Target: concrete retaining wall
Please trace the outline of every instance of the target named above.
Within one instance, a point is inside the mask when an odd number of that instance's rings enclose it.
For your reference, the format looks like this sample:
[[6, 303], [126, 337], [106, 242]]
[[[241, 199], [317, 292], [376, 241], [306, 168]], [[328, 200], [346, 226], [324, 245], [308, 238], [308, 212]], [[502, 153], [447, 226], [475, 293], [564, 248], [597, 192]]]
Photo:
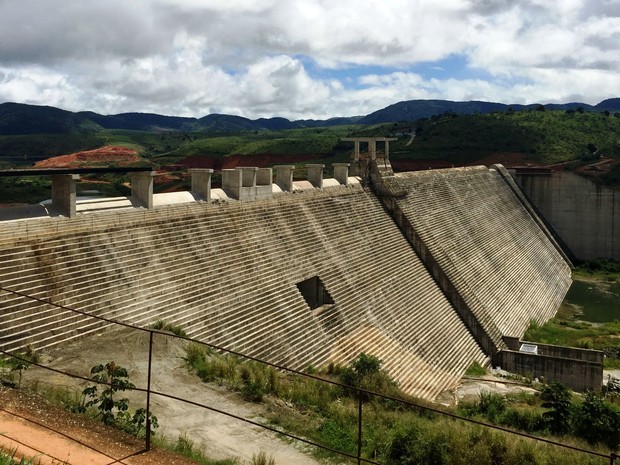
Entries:
[[497, 355], [494, 360], [495, 364], [505, 370], [547, 382], [556, 381], [576, 391], [599, 390], [602, 384], [603, 376], [602, 363], [584, 360], [564, 358], [556, 356], [531, 354], [522, 352], [504, 350]]

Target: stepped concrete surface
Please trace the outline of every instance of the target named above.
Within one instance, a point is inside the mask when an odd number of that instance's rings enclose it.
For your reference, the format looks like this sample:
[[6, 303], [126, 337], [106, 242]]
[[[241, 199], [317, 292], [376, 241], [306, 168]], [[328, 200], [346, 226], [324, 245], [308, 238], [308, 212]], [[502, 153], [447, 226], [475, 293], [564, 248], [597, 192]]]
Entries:
[[[175, 194], [174, 205], [155, 199], [151, 208], [133, 208], [121, 201], [120, 209], [96, 209], [78, 201], [75, 218], [59, 217], [0, 222], [0, 345], [5, 351], [30, 346], [39, 350], [100, 332], [111, 325], [71, 312], [69, 308], [145, 326], [161, 319], [180, 325], [192, 337], [296, 369], [333, 362], [346, 363], [363, 351], [383, 359], [384, 366], [406, 392], [429, 400], [455, 386], [471, 362], [488, 363], [489, 359], [374, 193], [363, 187], [355, 177], [345, 184], [321, 180], [323, 189], [289, 182], [290, 193], [278, 188], [272, 196], [252, 201], [223, 200], [227, 195], [214, 189], [211, 201], [192, 202], [189, 194]], [[501, 187], [490, 172], [478, 170], [484, 194], [452, 193], [454, 185], [441, 177], [401, 177], [411, 191], [403, 206], [469, 300], [485, 303], [475, 308], [485, 325], [494, 325], [501, 334], [519, 332], [530, 318], [544, 319], [565, 290], [568, 273], [544, 247], [540, 246], [524, 215], [494, 196]], [[333, 304], [312, 310], [297, 285], [313, 279], [321, 283]], [[502, 232], [493, 205], [503, 208], [502, 215], [513, 226]], [[460, 175], [459, 185], [476, 184], [476, 179]], [[557, 272], [551, 283], [538, 284]], [[418, 218], [409, 209], [425, 211]], [[468, 203], [468, 196], [485, 201]], [[19, 296], [13, 290], [41, 300]]]
[[496, 170], [480, 166], [474, 167], [433, 170], [397, 174], [383, 179], [386, 202], [401, 227], [482, 346], [491, 354], [505, 348], [502, 336], [521, 337], [532, 320], [541, 324], [554, 316], [571, 284], [571, 271], [569, 265], [506, 182]]

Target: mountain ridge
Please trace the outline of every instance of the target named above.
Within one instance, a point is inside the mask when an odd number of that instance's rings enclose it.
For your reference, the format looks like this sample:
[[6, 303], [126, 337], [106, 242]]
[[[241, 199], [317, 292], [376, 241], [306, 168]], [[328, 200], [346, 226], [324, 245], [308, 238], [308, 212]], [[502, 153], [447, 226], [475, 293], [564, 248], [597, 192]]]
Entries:
[[482, 114], [496, 112], [531, 110], [544, 108], [556, 110], [578, 110], [604, 112], [620, 112], [620, 98], [609, 98], [596, 105], [574, 102], [562, 104], [531, 104], [527, 105], [480, 101], [470, 101], [466, 102], [432, 99], [411, 100], [398, 102], [364, 116], [348, 117], [334, 117], [324, 120], [316, 120], [308, 119], [291, 121], [282, 117], [260, 118], [254, 120], [241, 116], [221, 114], [210, 114], [199, 118], [161, 115], [153, 113], [130, 112], [111, 115], [103, 115], [90, 111], [73, 112], [50, 106], [43, 106], [9, 102], [0, 104], [0, 135], [63, 134], [99, 131], [109, 129], [155, 132], [178, 131], [182, 132], [227, 133], [246, 131], [264, 131], [319, 127], [354, 124], [370, 125], [391, 122], [405, 122], [447, 113], [460, 114]]

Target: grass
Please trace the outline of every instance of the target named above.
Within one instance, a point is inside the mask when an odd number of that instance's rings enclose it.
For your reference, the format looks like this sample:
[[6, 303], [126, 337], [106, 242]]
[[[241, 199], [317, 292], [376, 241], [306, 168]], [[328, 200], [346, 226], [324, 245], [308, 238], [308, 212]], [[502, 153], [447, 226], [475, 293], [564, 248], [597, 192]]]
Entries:
[[465, 375], [473, 377], [486, 375], [487, 371], [486, 368], [482, 367], [479, 363], [475, 362], [473, 362], [468, 368], [466, 371]]
[[164, 320], [160, 319], [155, 322], [151, 327], [157, 330], [168, 331], [178, 336], [187, 337], [187, 334], [180, 325], [175, 325], [168, 322]]
[[[370, 396], [364, 399], [362, 457], [388, 464], [413, 463], [459, 464], [480, 463], [517, 464], [523, 463], [559, 465], [576, 463], [601, 464], [606, 461], [571, 452], [556, 450], [548, 446], [462, 422], [395, 401]], [[193, 371], [206, 382], [215, 382], [227, 386], [247, 399], [247, 394], [244, 390], [247, 384], [254, 384], [267, 411], [267, 418], [273, 426], [330, 448], [354, 455], [357, 451], [357, 394], [341, 387], [274, 371], [271, 367], [245, 362], [236, 357], [221, 355], [196, 344], [190, 344], [187, 349], [186, 361]], [[470, 415], [491, 418], [499, 423], [548, 436], [540, 421], [541, 409], [539, 400], [523, 395], [508, 399], [490, 396]], [[359, 381], [368, 388], [387, 390], [390, 395], [412, 400], [385, 381], [371, 381], [381, 372], [379, 366], [375, 366], [370, 377], [363, 376]], [[346, 378], [355, 365], [345, 367], [331, 365], [322, 369], [312, 366], [311, 371], [317, 376], [338, 380]], [[337, 455], [318, 448], [314, 453], [320, 459], [341, 460]], [[371, 365], [357, 365], [359, 375]], [[425, 405], [421, 400], [414, 400], [419, 405]], [[574, 443], [584, 445], [578, 440], [570, 440]]]
[[24, 465], [34, 465], [34, 462], [23, 457], [17, 457], [16, 452], [10, 454], [0, 451], [0, 465], [17, 465], [15, 464]]
[[155, 438], [154, 443], [158, 446], [172, 451], [201, 465], [241, 465], [240, 461], [236, 458], [225, 459], [221, 460], [215, 460], [208, 458], [202, 447], [196, 446], [193, 440], [188, 437], [186, 433], [181, 433], [174, 442], [158, 436]]
[[12, 452], [8, 453], [4, 452], [5, 451], [0, 450], [0, 465], [39, 465], [40, 461], [35, 458], [29, 459], [23, 456], [19, 456], [16, 450]]

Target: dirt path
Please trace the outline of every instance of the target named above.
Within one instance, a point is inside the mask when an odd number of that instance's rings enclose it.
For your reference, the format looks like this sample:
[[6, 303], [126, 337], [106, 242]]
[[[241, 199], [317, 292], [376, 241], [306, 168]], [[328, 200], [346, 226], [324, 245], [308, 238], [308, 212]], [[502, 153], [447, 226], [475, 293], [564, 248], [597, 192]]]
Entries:
[[195, 463], [161, 448], [154, 447], [148, 452], [144, 452], [144, 442], [86, 417], [70, 414], [62, 409], [52, 405], [39, 396], [23, 390], [0, 388], [0, 448], [19, 460], [23, 457], [34, 458], [35, 463], [42, 465], [102, 465], [106, 464], [145, 465], [195, 465]]
[[[151, 411], [157, 416], [160, 426], [156, 433], [175, 443], [180, 436], [193, 443], [195, 448], [202, 449], [209, 458], [220, 460], [235, 457], [248, 463], [254, 455], [261, 451], [274, 458], [277, 464], [315, 465], [319, 463], [300, 450], [300, 446], [286, 442], [270, 432], [236, 419], [182, 402], [156, 395], [151, 396]], [[183, 366], [184, 342], [156, 334], [154, 341], [152, 382], [151, 388], [156, 391], [191, 400], [257, 422], [263, 422], [261, 405], [243, 402], [238, 395], [218, 386], [203, 383]], [[93, 337], [53, 351], [46, 358], [45, 364], [53, 368], [88, 377], [91, 366], [112, 361], [128, 369], [130, 380], [139, 388], [146, 388], [148, 359], [148, 333], [128, 330]], [[35, 367], [25, 373], [24, 382], [41, 390], [54, 385], [79, 391], [84, 388], [85, 382]], [[145, 406], [145, 395], [141, 393], [130, 393], [130, 408], [136, 409]]]

